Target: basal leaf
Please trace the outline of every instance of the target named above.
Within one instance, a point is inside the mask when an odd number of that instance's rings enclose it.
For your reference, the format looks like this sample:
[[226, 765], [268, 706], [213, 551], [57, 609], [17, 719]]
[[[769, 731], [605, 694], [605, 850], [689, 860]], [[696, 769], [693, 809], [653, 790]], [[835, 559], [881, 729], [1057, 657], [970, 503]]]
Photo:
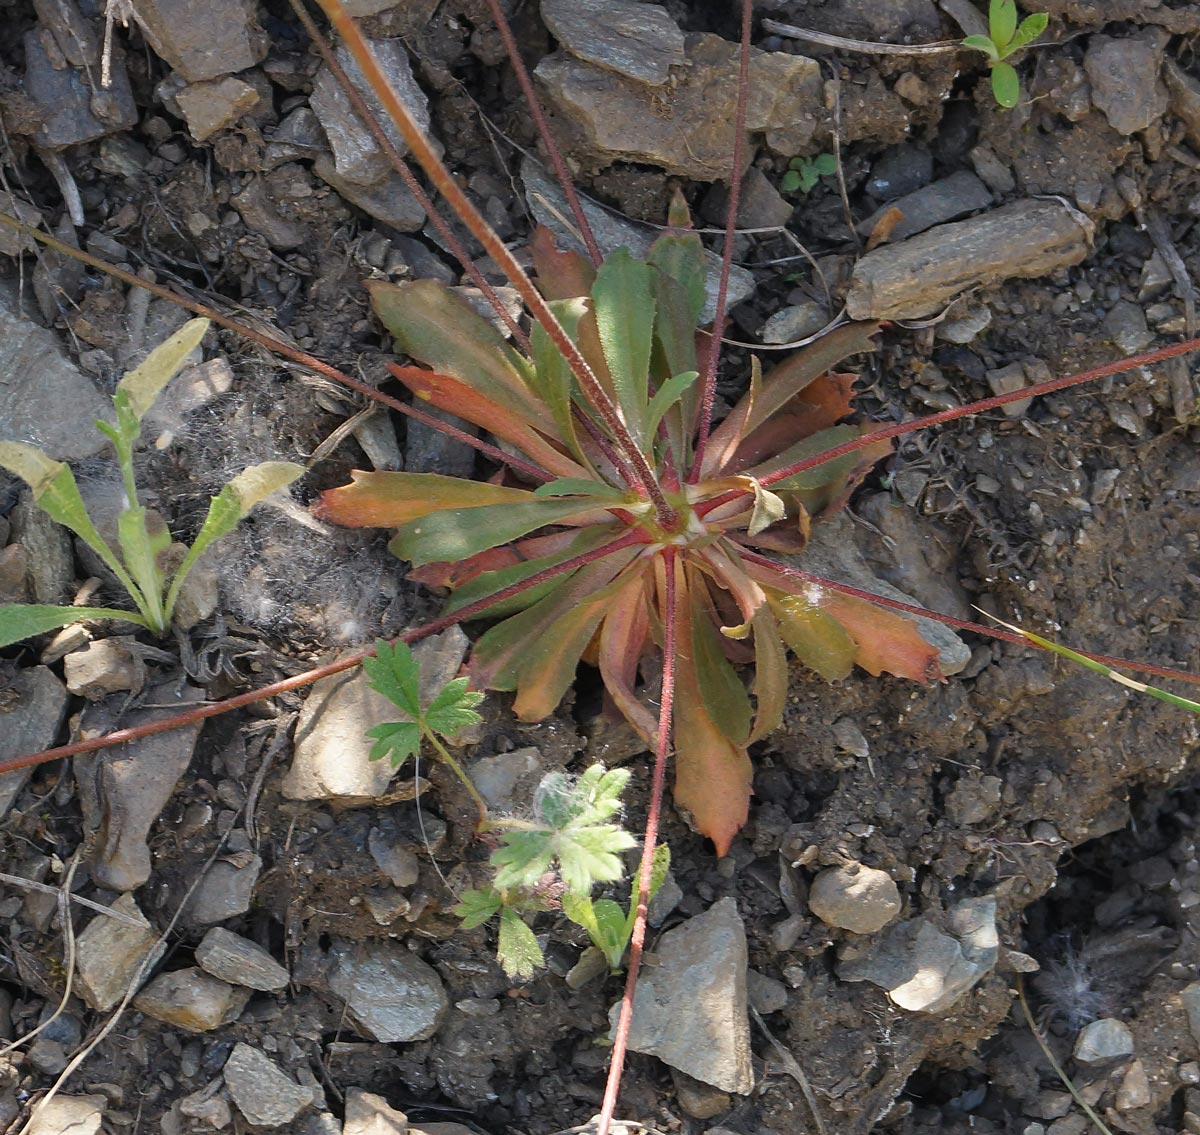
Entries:
[[938, 661], [938, 651], [921, 636], [914, 621], [863, 600], [822, 588], [816, 599], [820, 609], [841, 624], [856, 644], [854, 662], [876, 676], [886, 671], [899, 677], [922, 682], [938, 680], [942, 677]]
[[684, 299], [683, 320], [694, 335], [706, 298], [706, 269], [704, 248], [698, 233], [666, 233], [655, 240], [646, 256], [646, 261], [656, 267], [662, 275], [681, 287]]
[[[531, 381], [533, 386], [550, 410], [560, 437], [574, 456], [587, 465], [587, 457], [577, 435], [572, 409], [577, 392], [577, 381], [565, 357], [540, 323], [535, 322], [530, 333], [531, 352], [534, 364]], [[586, 312], [586, 299], [578, 298], [552, 302], [550, 306], [563, 329], [573, 341], [577, 338], [580, 323]]]
[[853, 668], [856, 655], [856, 645], [845, 628], [830, 614], [821, 609], [815, 602], [803, 595], [793, 596], [777, 596], [770, 601], [770, 606], [778, 621], [779, 633], [800, 662], [816, 672], [827, 681], [837, 681], [846, 678]]
[[0, 647], [5, 647], [29, 638], [71, 623], [91, 619], [117, 619], [146, 626], [146, 620], [137, 612], [106, 608], [45, 605], [5, 604], [0, 607]]
[[648, 382], [654, 323], [655, 303], [652, 284], [653, 269], [643, 261], [636, 260], [622, 247], [609, 255], [598, 270], [592, 293], [594, 314], [600, 341], [624, 419], [635, 440], [645, 447], [650, 441], [646, 428]]
[[352, 483], [324, 492], [313, 509], [315, 515], [342, 525], [356, 527], [396, 527], [439, 510], [524, 502], [531, 499], [531, 492], [523, 490], [435, 474], [398, 472], [364, 472], [355, 470], [351, 473]]
[[153, 629], [160, 633], [166, 628], [159, 623], [165, 623], [162, 604], [165, 575], [162, 566], [162, 554], [171, 546], [171, 537], [161, 517], [139, 505], [133, 505], [122, 510], [117, 519], [118, 535], [124, 563], [143, 595], [145, 606], [139, 604], [153, 625]]
[[497, 948], [497, 957], [509, 978], [531, 978], [536, 969], [544, 964], [544, 955], [532, 931], [515, 910], [505, 905], [501, 912]]
[[[695, 677], [705, 711], [713, 722], [729, 740], [739, 745], [745, 745], [751, 729], [752, 708], [742, 680], [722, 652], [719, 635], [706, 610], [698, 601], [699, 592], [704, 585], [694, 580], [689, 587], [689, 593], [694, 597], [690, 614], [681, 628], [690, 630], [690, 655]], [[681, 648], [688, 650], [686, 638]]]
[[649, 562], [644, 560], [641, 565], [624, 572], [624, 585], [613, 597], [602, 626], [597, 661], [605, 688], [618, 709], [648, 745], [653, 745], [658, 726], [656, 714], [636, 695], [635, 686], [640, 661], [648, 646], [649, 616], [647, 593]]
[[416, 280], [397, 284], [381, 281], [366, 282], [376, 313], [395, 339], [397, 348], [440, 373], [450, 375], [497, 402], [533, 425], [540, 425], [548, 415], [531, 388], [529, 364], [488, 320], [479, 315], [462, 297], [434, 280]]
[[752, 743], [767, 735], [781, 724], [785, 707], [789, 678], [786, 656], [777, 620], [768, 604], [764, 604], [757, 613], [753, 621], [755, 660], [753, 691], [756, 703], [755, 723], [747, 742]]
[[660, 387], [651, 399], [646, 413], [646, 427], [648, 435], [653, 435], [658, 428], [659, 423], [667, 412], [680, 401], [694, 386], [699, 374], [694, 369], [675, 375]]
[[210, 325], [209, 319], [197, 318], [188, 321], [167, 339], [153, 349], [139, 365], [124, 375], [117, 386], [117, 392], [128, 400], [128, 406], [137, 421], [141, 420], [152, 406], [167, 383], [181, 368], [189, 355], [201, 342]]
[[999, 61], [999, 55], [996, 46], [989, 36], [978, 34], [965, 37], [961, 42], [962, 47], [983, 52], [991, 61]]
[[785, 503], [778, 495], [764, 488], [757, 480], [750, 478], [754, 494], [754, 506], [750, 522], [747, 528], [747, 534], [753, 537], [784, 518], [786, 511]]
[[633, 506], [636, 502], [627, 491], [599, 480], [580, 478], [560, 478], [542, 484], [532, 492], [536, 498], [546, 498], [572, 496], [584, 496], [609, 504], [625, 506]]
[[474, 554], [519, 538], [548, 525], [581, 519], [597, 507], [594, 503], [576, 498], [540, 500], [528, 493], [523, 501], [463, 508], [445, 508], [422, 516], [403, 525], [389, 545], [392, 553], [416, 566], [434, 562], [462, 560]]
[[626, 925], [626, 911], [614, 900], [601, 898], [594, 903], [595, 911], [596, 932], [592, 941], [603, 951], [611, 969], [619, 969], [629, 938], [625, 931]]

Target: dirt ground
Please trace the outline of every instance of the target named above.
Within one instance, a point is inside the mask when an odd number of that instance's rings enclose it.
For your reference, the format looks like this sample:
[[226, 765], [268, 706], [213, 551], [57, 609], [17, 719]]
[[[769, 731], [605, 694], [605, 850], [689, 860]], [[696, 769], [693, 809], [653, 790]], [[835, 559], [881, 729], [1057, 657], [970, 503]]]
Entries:
[[[672, 811], [665, 822], [680, 896], [665, 928], [732, 896], [747, 927], [750, 966], [787, 994], [763, 1021], [794, 1065], [754, 1028], [756, 1088], [705, 1115], [659, 1060], [631, 1057], [620, 1114], [664, 1131], [789, 1135], [821, 1131], [793, 1071], [803, 1069], [827, 1131], [1082, 1133], [1089, 1125], [1035, 1044], [1015, 999], [1020, 974], [1051, 1045], [1113, 1129], [1141, 1134], [1200, 1129], [1200, 1051], [1180, 995], [1200, 976], [1197, 718], [1040, 653], [967, 635], [972, 660], [960, 674], [930, 687], [859, 673], [832, 687], [796, 667], [784, 727], [757, 745], [751, 820], [723, 860]], [[220, 924], [266, 947], [291, 973], [283, 991], [256, 993], [231, 1023], [192, 1033], [130, 1009], [64, 1089], [107, 1099], [106, 1130], [212, 1131], [216, 1123], [178, 1107], [210, 1087], [236, 1043], [253, 1044], [322, 1100], [286, 1129], [334, 1132], [350, 1087], [381, 1093], [415, 1123], [457, 1120], [480, 1132], [556, 1133], [597, 1112], [607, 1051], [599, 1044], [619, 978], [571, 989], [562, 980], [584, 943], [575, 927], [551, 914], [537, 922], [551, 968], [528, 982], [509, 982], [493, 959], [494, 930], [458, 930], [443, 879], [461, 885], [483, 860], [460, 788], [435, 766], [419, 817], [413, 800], [348, 807], [283, 797], [299, 694], [208, 724], [149, 838], [152, 873], [135, 895], [149, 922], [163, 931], [214, 854], [262, 860], [249, 908]], [[920, 415], [991, 394], [987, 373], [1024, 362], [1027, 374], [1063, 375], [1184, 334], [1200, 240], [1200, 137], [1166, 85], [1151, 123], [1124, 134], [1089, 99], [1084, 61], [1098, 37], [1153, 37], [1173, 69], [1193, 69], [1200, 5], [1050, 2], [1052, 41], [1021, 72], [1034, 101], [1001, 111], [973, 56], [902, 57], [823, 49], [755, 31], [763, 48], [816, 56], [841, 95], [808, 153], [838, 148], [856, 224], [882, 204], [870, 191], [883, 157], [919, 149], [934, 181], [990, 160], [1006, 172], [994, 201], [1058, 194], [1096, 224], [1091, 254], [1077, 266], [976, 291], [950, 317], [991, 316], [976, 334], [950, 341], [927, 319], [893, 322], [861, 372], [859, 409], [880, 421]], [[1154, 366], [908, 438], [856, 495], [840, 528], [879, 574], [929, 606], [965, 618], [977, 608], [1090, 650], [1200, 671], [1200, 524], [1194, 361]], [[87, 215], [79, 243], [281, 330], [312, 353], [382, 382], [384, 344], [360, 281], [388, 266], [458, 280], [429, 231], [402, 232], [355, 206], [312, 172], [313, 147], [280, 148], [280, 122], [306, 104], [316, 63], [286, 6], [264, 3], [257, 15], [274, 46], [243, 78], [266, 94], [243, 118], [196, 143], [159, 87], [171, 70], [133, 28], [116, 31], [125, 46], [137, 124], [65, 152]], [[286, 513], [260, 512], [220, 550], [221, 609], [192, 636], [213, 698], [252, 687], [432, 616], [437, 597], [403, 580], [380, 535], [336, 532]], [[379, 36], [403, 38], [449, 164], [515, 248], [531, 229], [516, 170], [537, 139], [480, 1], [443, 0], [373, 16]], [[175, 528], [192, 532], [214, 491], [250, 461], [308, 458], [363, 402], [222, 332], [233, 388], [176, 424], [166, 444], [143, 455], [144, 481]], [[885, 871], [898, 883], [905, 917], [941, 924], [961, 899], [994, 896], [1000, 961], [964, 998], [942, 1013], [910, 1013], [874, 985], [837, 975], [863, 943], [815, 918], [805, 900], [815, 871], [851, 859]], [[793, 201], [789, 232], [739, 236], [736, 257], [754, 275], [755, 295], [733, 312], [730, 339], [754, 341], [773, 311], [828, 298], [796, 242], [815, 258], [836, 298], [861, 252], [832, 176]], [[311, 972], [332, 944], [401, 940], [439, 974], [452, 1008], [433, 1037], [399, 1045], [364, 1037]], [[0, 826], [3, 870], [57, 884], [54, 868], [80, 856], [75, 893], [107, 903], [114, 896], [88, 875], [98, 836], [83, 808], [83, 767], [39, 767]], [[490, 699], [475, 758], [536, 747], [548, 769], [619, 755], [635, 773], [628, 824], [642, 820], [650, 764], [615, 726], [599, 720], [595, 677], [586, 673], [556, 717], [536, 726], [515, 722], [503, 697]], [[20, 1037], [64, 991], [64, 936], [54, 910], [6, 887], [0, 903], [0, 986], [8, 1035]], [[120, 373], [130, 309], [125, 285], [48, 260], [39, 270], [67, 351], [106, 390]], [[61, 233], [65, 200], [20, 122], [25, 32], [36, 27], [42, 5], [13, 3], [0, 39], [0, 107], [9, 133], [5, 175]], [[931, 3], [782, 0], [758, 15], [859, 39], [952, 40], [959, 27]], [[621, 213], [657, 224], [678, 185], [706, 223], [719, 215], [709, 186], [649, 166], [572, 152], [581, 191]], [[418, 852], [403, 922], [380, 922], [364, 899], [387, 883], [368, 847], [380, 829]], [[6, 1122], [54, 1082], [61, 1064], [14, 1051], [0, 1072]], [[1132, 1033], [1134, 1062], [1071, 1063], [1077, 1030], [1091, 1018], [1119, 1018]], [[370, 460], [348, 436], [301, 483], [304, 503]], [[684, 31], [736, 35], [725, 4], [668, 4]], [[517, 5], [513, 23], [531, 64], [554, 48], [535, 6]], [[72, 997], [58, 1043], [72, 1053], [105, 1018]], [[165, 969], [189, 968], [204, 929], [184, 920], [171, 929]], [[754, 166], [777, 188], [791, 156], [757, 141]], [[39, 651], [11, 648], [0, 659], [0, 684], [11, 685]], [[723, 394], [745, 386], [745, 352], [730, 350]], [[409, 461], [419, 442], [398, 417], [389, 424]], [[179, 681], [177, 664], [152, 660], [155, 681]], [[6, 516], [20, 501], [15, 482], [2, 481]], [[247, 207], [248, 186], [266, 187], [267, 207]], [[80, 477], [103, 477], [104, 461], [88, 458]], [[1186, 287], [1161, 265], [1178, 256]], [[156, 301], [149, 326], [170, 323]]]

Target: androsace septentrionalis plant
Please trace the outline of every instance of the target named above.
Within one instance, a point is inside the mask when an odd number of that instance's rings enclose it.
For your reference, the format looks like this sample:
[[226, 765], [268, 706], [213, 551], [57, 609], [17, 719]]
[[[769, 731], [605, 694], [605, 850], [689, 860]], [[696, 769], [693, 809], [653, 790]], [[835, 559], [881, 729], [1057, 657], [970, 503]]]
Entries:
[[[728, 235], [712, 330], [696, 330], [703, 299], [702, 251], [682, 206], [673, 208], [669, 230], [642, 260], [620, 250], [603, 260], [580, 210], [574, 210], [590, 256], [559, 250], [545, 232], [534, 238], [535, 285], [462, 192], [381, 75], [361, 34], [336, 0], [320, 2], [430, 181], [519, 291], [532, 317], [528, 325], [503, 314], [511, 342], [444, 289], [427, 282], [369, 284], [375, 310], [404, 353], [424, 365], [395, 365], [392, 373], [417, 396], [414, 406], [388, 398], [387, 404], [455, 434], [497, 466], [487, 483], [417, 474], [366, 474], [321, 498], [319, 512], [345, 523], [399, 528], [392, 548], [414, 566], [413, 578], [454, 591], [444, 616], [401, 637], [408, 643], [461, 621], [492, 619], [474, 647], [469, 671], [475, 687], [514, 691], [517, 715], [535, 721], [550, 713], [571, 685], [580, 659], [597, 664], [613, 703], [654, 750], [655, 761], [626, 988], [601, 1126], [611, 1118], [645, 935], [645, 912], [668, 758], [675, 754], [675, 797], [722, 853], [745, 818], [750, 785], [749, 745], [772, 729], [782, 716], [788, 676], [787, 650], [829, 680], [846, 675], [853, 665], [926, 682], [939, 677], [936, 653], [905, 615], [920, 615], [1020, 643], [1022, 636], [943, 616], [810, 574], [785, 557], [802, 557], [810, 526], [837, 509], [896, 436], [1195, 350], [1195, 340], [906, 423], [878, 427], [850, 423], [852, 378], [832, 371], [843, 359], [872, 349], [873, 325], [848, 325], [763, 376], [753, 369], [746, 395], [720, 420], [715, 412], [718, 351], [733, 244]], [[6, 762], [0, 772], [126, 741], [238, 707], [359, 664], [373, 648], [335, 663], [165, 721]], [[750, 3], [744, 0], [741, 75], [727, 227], [732, 231], [744, 139]], [[254, 341], [375, 397], [375, 390], [259, 331]], [[444, 426], [418, 408], [427, 401], [487, 430], [496, 443]], [[237, 322], [158, 287], [157, 292], [236, 330]], [[357, 94], [351, 98], [387, 153], [403, 164]], [[1158, 675], [1195, 680], [1172, 670], [1099, 659]], [[42, 234], [31, 234], [71, 256], [78, 252]], [[112, 271], [131, 285], [146, 286], [138, 277]], [[753, 669], [748, 688], [738, 667]]]

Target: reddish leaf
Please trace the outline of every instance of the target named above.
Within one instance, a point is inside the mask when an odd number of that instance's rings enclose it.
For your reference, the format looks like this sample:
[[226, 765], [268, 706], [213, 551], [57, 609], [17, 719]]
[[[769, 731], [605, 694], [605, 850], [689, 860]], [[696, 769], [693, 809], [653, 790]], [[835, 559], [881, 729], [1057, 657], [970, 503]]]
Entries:
[[756, 701], [756, 714], [754, 727], [749, 738], [750, 743], [759, 740], [779, 726], [782, 721], [789, 681], [787, 661], [777, 622], [768, 606], [764, 604], [753, 619], [753, 629], [755, 652], [755, 674], [753, 690]]
[[821, 589], [818, 601], [821, 608], [844, 627], [856, 645], [855, 662], [876, 677], [885, 671], [900, 677], [923, 682], [942, 679], [937, 650], [922, 637], [913, 621], [863, 600], [826, 589]]
[[797, 440], [809, 437], [836, 424], [851, 413], [855, 375], [826, 374], [813, 381], [804, 392], [796, 397], [782, 409], [746, 436], [722, 470], [726, 473], [737, 473], [786, 449]]
[[650, 625], [647, 591], [649, 563], [643, 560], [627, 570], [623, 588], [613, 598], [601, 628], [598, 656], [597, 660], [605, 687], [616, 706], [647, 744], [654, 746], [658, 727], [656, 715], [636, 696], [635, 687], [640, 659], [647, 647]]
[[434, 587], [446, 587], [453, 590], [461, 587], [481, 574], [553, 554], [570, 546], [579, 534], [574, 529], [533, 537], [500, 547], [489, 549], [461, 561], [431, 563], [410, 571], [407, 576], [408, 580]]
[[[499, 403], [453, 377], [417, 367], [388, 364], [389, 370], [419, 397], [441, 409], [451, 411], [460, 418], [486, 429], [495, 436], [510, 443], [548, 472], [558, 477], [587, 476], [588, 471], [554, 445], [545, 434]], [[555, 433], [549, 435], [558, 440]]]
[[396, 527], [442, 509], [522, 502], [534, 499], [529, 491], [432, 474], [395, 472], [365, 472], [356, 470], [351, 473], [352, 483], [325, 491], [313, 507], [314, 515], [345, 526], [364, 527]]
[[845, 627], [804, 595], [776, 596], [770, 607], [777, 618], [778, 631], [798, 660], [829, 682], [846, 678], [852, 670], [857, 650], [856, 645]]
[[595, 268], [577, 251], [557, 249], [553, 233], [548, 228], [539, 225], [535, 230], [531, 245], [531, 253], [538, 280], [539, 290], [548, 301], [590, 296], [595, 277]]

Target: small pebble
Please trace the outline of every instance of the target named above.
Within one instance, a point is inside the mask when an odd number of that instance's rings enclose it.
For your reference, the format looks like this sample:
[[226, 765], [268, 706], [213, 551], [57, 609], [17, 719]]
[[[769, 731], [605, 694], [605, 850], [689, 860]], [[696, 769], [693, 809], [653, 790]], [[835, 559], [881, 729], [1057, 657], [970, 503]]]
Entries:
[[883, 928], [901, 912], [901, 901], [895, 882], [886, 872], [854, 862], [841, 866], [824, 870], [815, 879], [810, 890], [809, 907], [825, 924], [858, 933], [873, 933]]

